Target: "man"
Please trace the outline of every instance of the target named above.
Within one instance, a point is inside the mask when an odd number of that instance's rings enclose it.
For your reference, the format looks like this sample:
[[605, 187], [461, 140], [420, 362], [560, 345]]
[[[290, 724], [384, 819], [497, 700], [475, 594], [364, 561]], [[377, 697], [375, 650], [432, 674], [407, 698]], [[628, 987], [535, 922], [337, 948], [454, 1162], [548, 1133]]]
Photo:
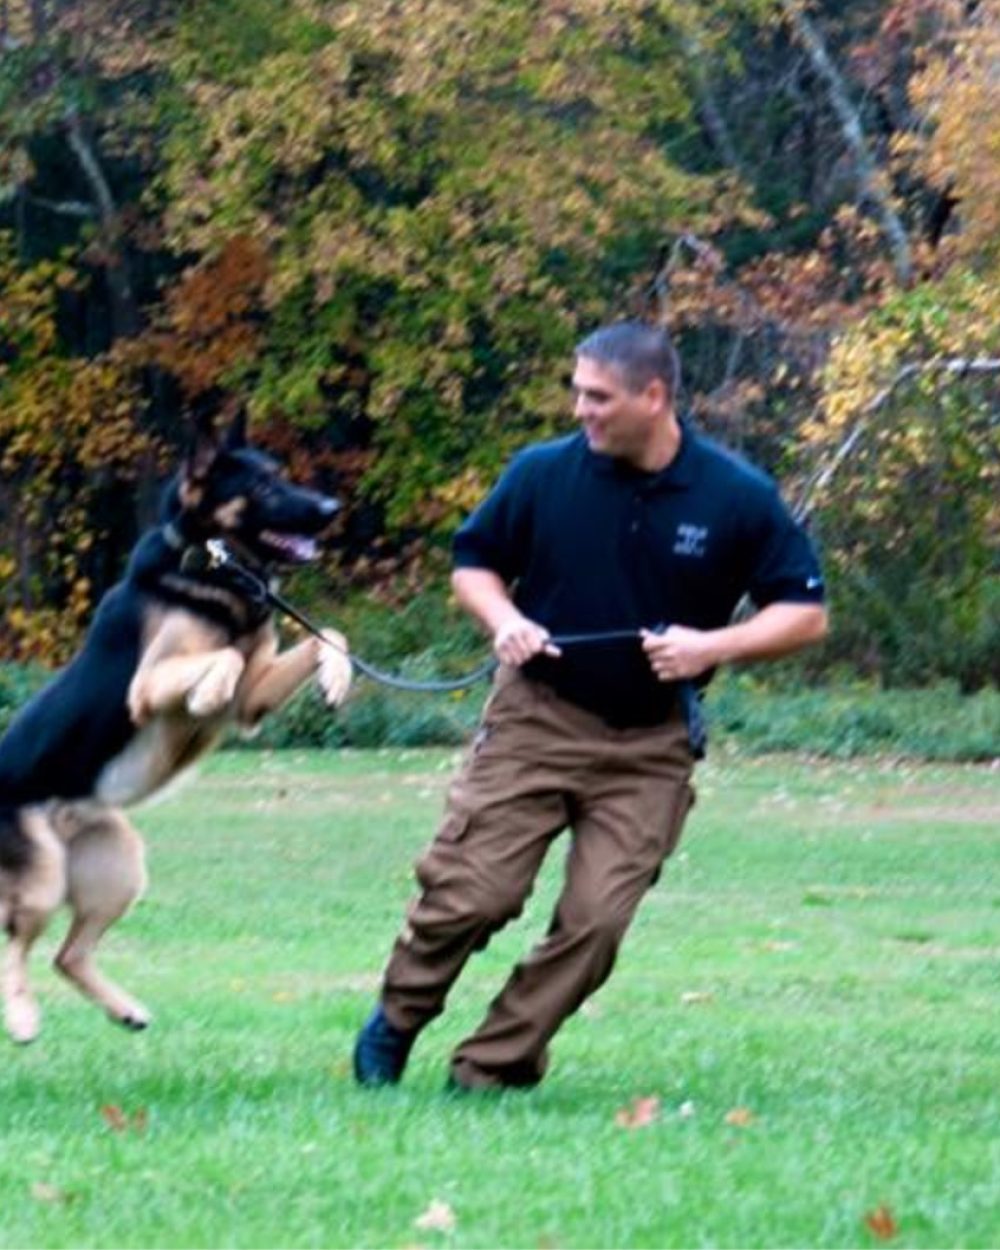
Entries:
[[[549, 1042], [564, 1020], [606, 980], [637, 905], [676, 845], [694, 794], [689, 781], [699, 747], [696, 692], [719, 664], [784, 656], [824, 637], [827, 623], [821, 576], [813, 549], [765, 475], [700, 435], [675, 412], [679, 367], [670, 339], [662, 329], [628, 321], [598, 329], [577, 347], [573, 386], [579, 433], [522, 450], [456, 537], [453, 585], [459, 601], [490, 633], [500, 667], [469, 756], [450, 789], [444, 823], [415, 870], [421, 887], [386, 966], [380, 1002], [359, 1035], [354, 1054], [355, 1076], [366, 1086], [399, 1081], [416, 1035], [443, 1008], [446, 996], [469, 956], [521, 910], [550, 844], [566, 827], [572, 830], [563, 888], [546, 936], [514, 971], [477, 1029], [453, 1052], [449, 1084], [466, 1089], [534, 1086], [545, 1073]], [[760, 610], [744, 623], [728, 624], [744, 592]], [[611, 634], [608, 638], [558, 645], [561, 634]]]

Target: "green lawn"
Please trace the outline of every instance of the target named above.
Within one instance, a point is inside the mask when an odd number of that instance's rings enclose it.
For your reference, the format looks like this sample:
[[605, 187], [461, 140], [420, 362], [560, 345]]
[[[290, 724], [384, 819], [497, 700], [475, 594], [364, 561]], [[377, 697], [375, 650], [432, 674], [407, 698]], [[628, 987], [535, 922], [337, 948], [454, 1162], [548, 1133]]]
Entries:
[[[987, 768], [823, 763], [797, 758], [742, 759], [719, 752], [700, 772], [700, 799], [680, 850], [641, 911], [611, 982], [557, 1037], [549, 1079], [535, 1092], [480, 1098], [447, 1096], [443, 1088], [448, 1050], [474, 1023], [515, 958], [545, 926], [559, 875], [557, 849], [527, 914], [469, 966], [445, 1015], [425, 1033], [399, 1090], [361, 1091], [352, 1086], [349, 1054], [410, 891], [410, 862], [433, 829], [454, 755], [440, 751], [359, 754], [222, 754], [185, 790], [136, 814], [151, 847], [150, 895], [108, 938], [104, 966], [154, 1009], [154, 1027], [135, 1037], [119, 1031], [58, 981], [47, 965], [58, 933], [49, 934], [33, 965], [45, 1013], [41, 1040], [24, 1050], [7, 1045], [0, 1074], [0, 1246], [384, 1246], [389, 1247], [998, 1246], [1000, 1235], [1000, 774]], [[648, 1124], [622, 1125], [618, 1112], [655, 1097]], [[452, 1228], [418, 1226], [429, 1209], [453, 1218]]]

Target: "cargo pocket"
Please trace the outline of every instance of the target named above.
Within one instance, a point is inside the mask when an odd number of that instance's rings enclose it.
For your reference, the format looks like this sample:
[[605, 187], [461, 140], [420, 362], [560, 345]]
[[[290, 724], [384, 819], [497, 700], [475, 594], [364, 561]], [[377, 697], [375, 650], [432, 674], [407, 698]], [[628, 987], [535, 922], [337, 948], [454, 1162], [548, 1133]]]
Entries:
[[696, 800], [695, 790], [689, 783], [685, 783], [676, 790], [664, 829], [664, 839], [660, 861], [650, 882], [650, 888], [660, 880], [664, 863], [671, 855], [678, 845], [686, 819]]
[[456, 811], [449, 811], [445, 816], [434, 840], [446, 843], [456, 843], [462, 840], [468, 831], [471, 818], [467, 813]]

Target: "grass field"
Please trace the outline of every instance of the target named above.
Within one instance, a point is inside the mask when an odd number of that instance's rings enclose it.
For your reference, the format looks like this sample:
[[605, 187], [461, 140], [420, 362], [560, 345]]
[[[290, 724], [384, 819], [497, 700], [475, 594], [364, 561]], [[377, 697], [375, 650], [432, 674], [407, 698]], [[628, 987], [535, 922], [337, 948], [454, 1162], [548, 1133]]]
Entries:
[[545, 926], [558, 880], [558, 850], [552, 855], [529, 912], [469, 965], [446, 1014], [421, 1037], [405, 1082], [398, 1090], [358, 1091], [350, 1078], [350, 1051], [410, 891], [410, 861], [433, 829], [454, 755], [441, 751], [357, 754], [222, 754], [186, 790], [136, 816], [150, 843], [152, 882], [148, 897], [107, 941], [104, 966], [155, 1010], [154, 1027], [135, 1037], [119, 1031], [59, 982], [47, 965], [58, 933], [50, 934], [33, 965], [45, 1012], [42, 1039], [26, 1050], [7, 1045], [0, 1073], [0, 1246], [343, 1247], [1000, 1246], [1000, 774], [987, 768], [824, 763], [795, 758], [738, 759], [720, 752], [700, 771], [700, 800], [681, 848], [641, 911], [612, 980], [557, 1037], [549, 1079], [535, 1092], [473, 1098], [444, 1093], [448, 1049], [474, 1024], [511, 963]]

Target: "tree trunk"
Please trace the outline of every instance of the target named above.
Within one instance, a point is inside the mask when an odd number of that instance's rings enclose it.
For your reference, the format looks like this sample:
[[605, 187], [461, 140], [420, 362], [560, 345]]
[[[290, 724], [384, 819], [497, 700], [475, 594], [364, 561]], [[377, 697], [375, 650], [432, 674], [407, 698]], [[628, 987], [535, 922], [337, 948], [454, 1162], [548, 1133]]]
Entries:
[[799, 0], [780, 0], [781, 7], [793, 31], [807, 52], [814, 70], [827, 87], [832, 108], [839, 122], [844, 139], [851, 153], [862, 196], [871, 205], [879, 220], [890, 249], [897, 278], [903, 286], [910, 283], [913, 271], [910, 246], [906, 230], [883, 183], [883, 176], [869, 150], [858, 113], [850, 98], [844, 81], [830, 57], [820, 32], [801, 7]]
[[97, 209], [102, 239], [107, 253], [106, 274], [111, 302], [113, 334], [115, 338], [132, 337], [138, 333], [140, 326], [139, 314], [132, 287], [128, 264], [123, 248], [117, 207], [99, 159], [85, 132], [78, 113], [73, 109], [66, 117], [67, 140], [90, 188]]

